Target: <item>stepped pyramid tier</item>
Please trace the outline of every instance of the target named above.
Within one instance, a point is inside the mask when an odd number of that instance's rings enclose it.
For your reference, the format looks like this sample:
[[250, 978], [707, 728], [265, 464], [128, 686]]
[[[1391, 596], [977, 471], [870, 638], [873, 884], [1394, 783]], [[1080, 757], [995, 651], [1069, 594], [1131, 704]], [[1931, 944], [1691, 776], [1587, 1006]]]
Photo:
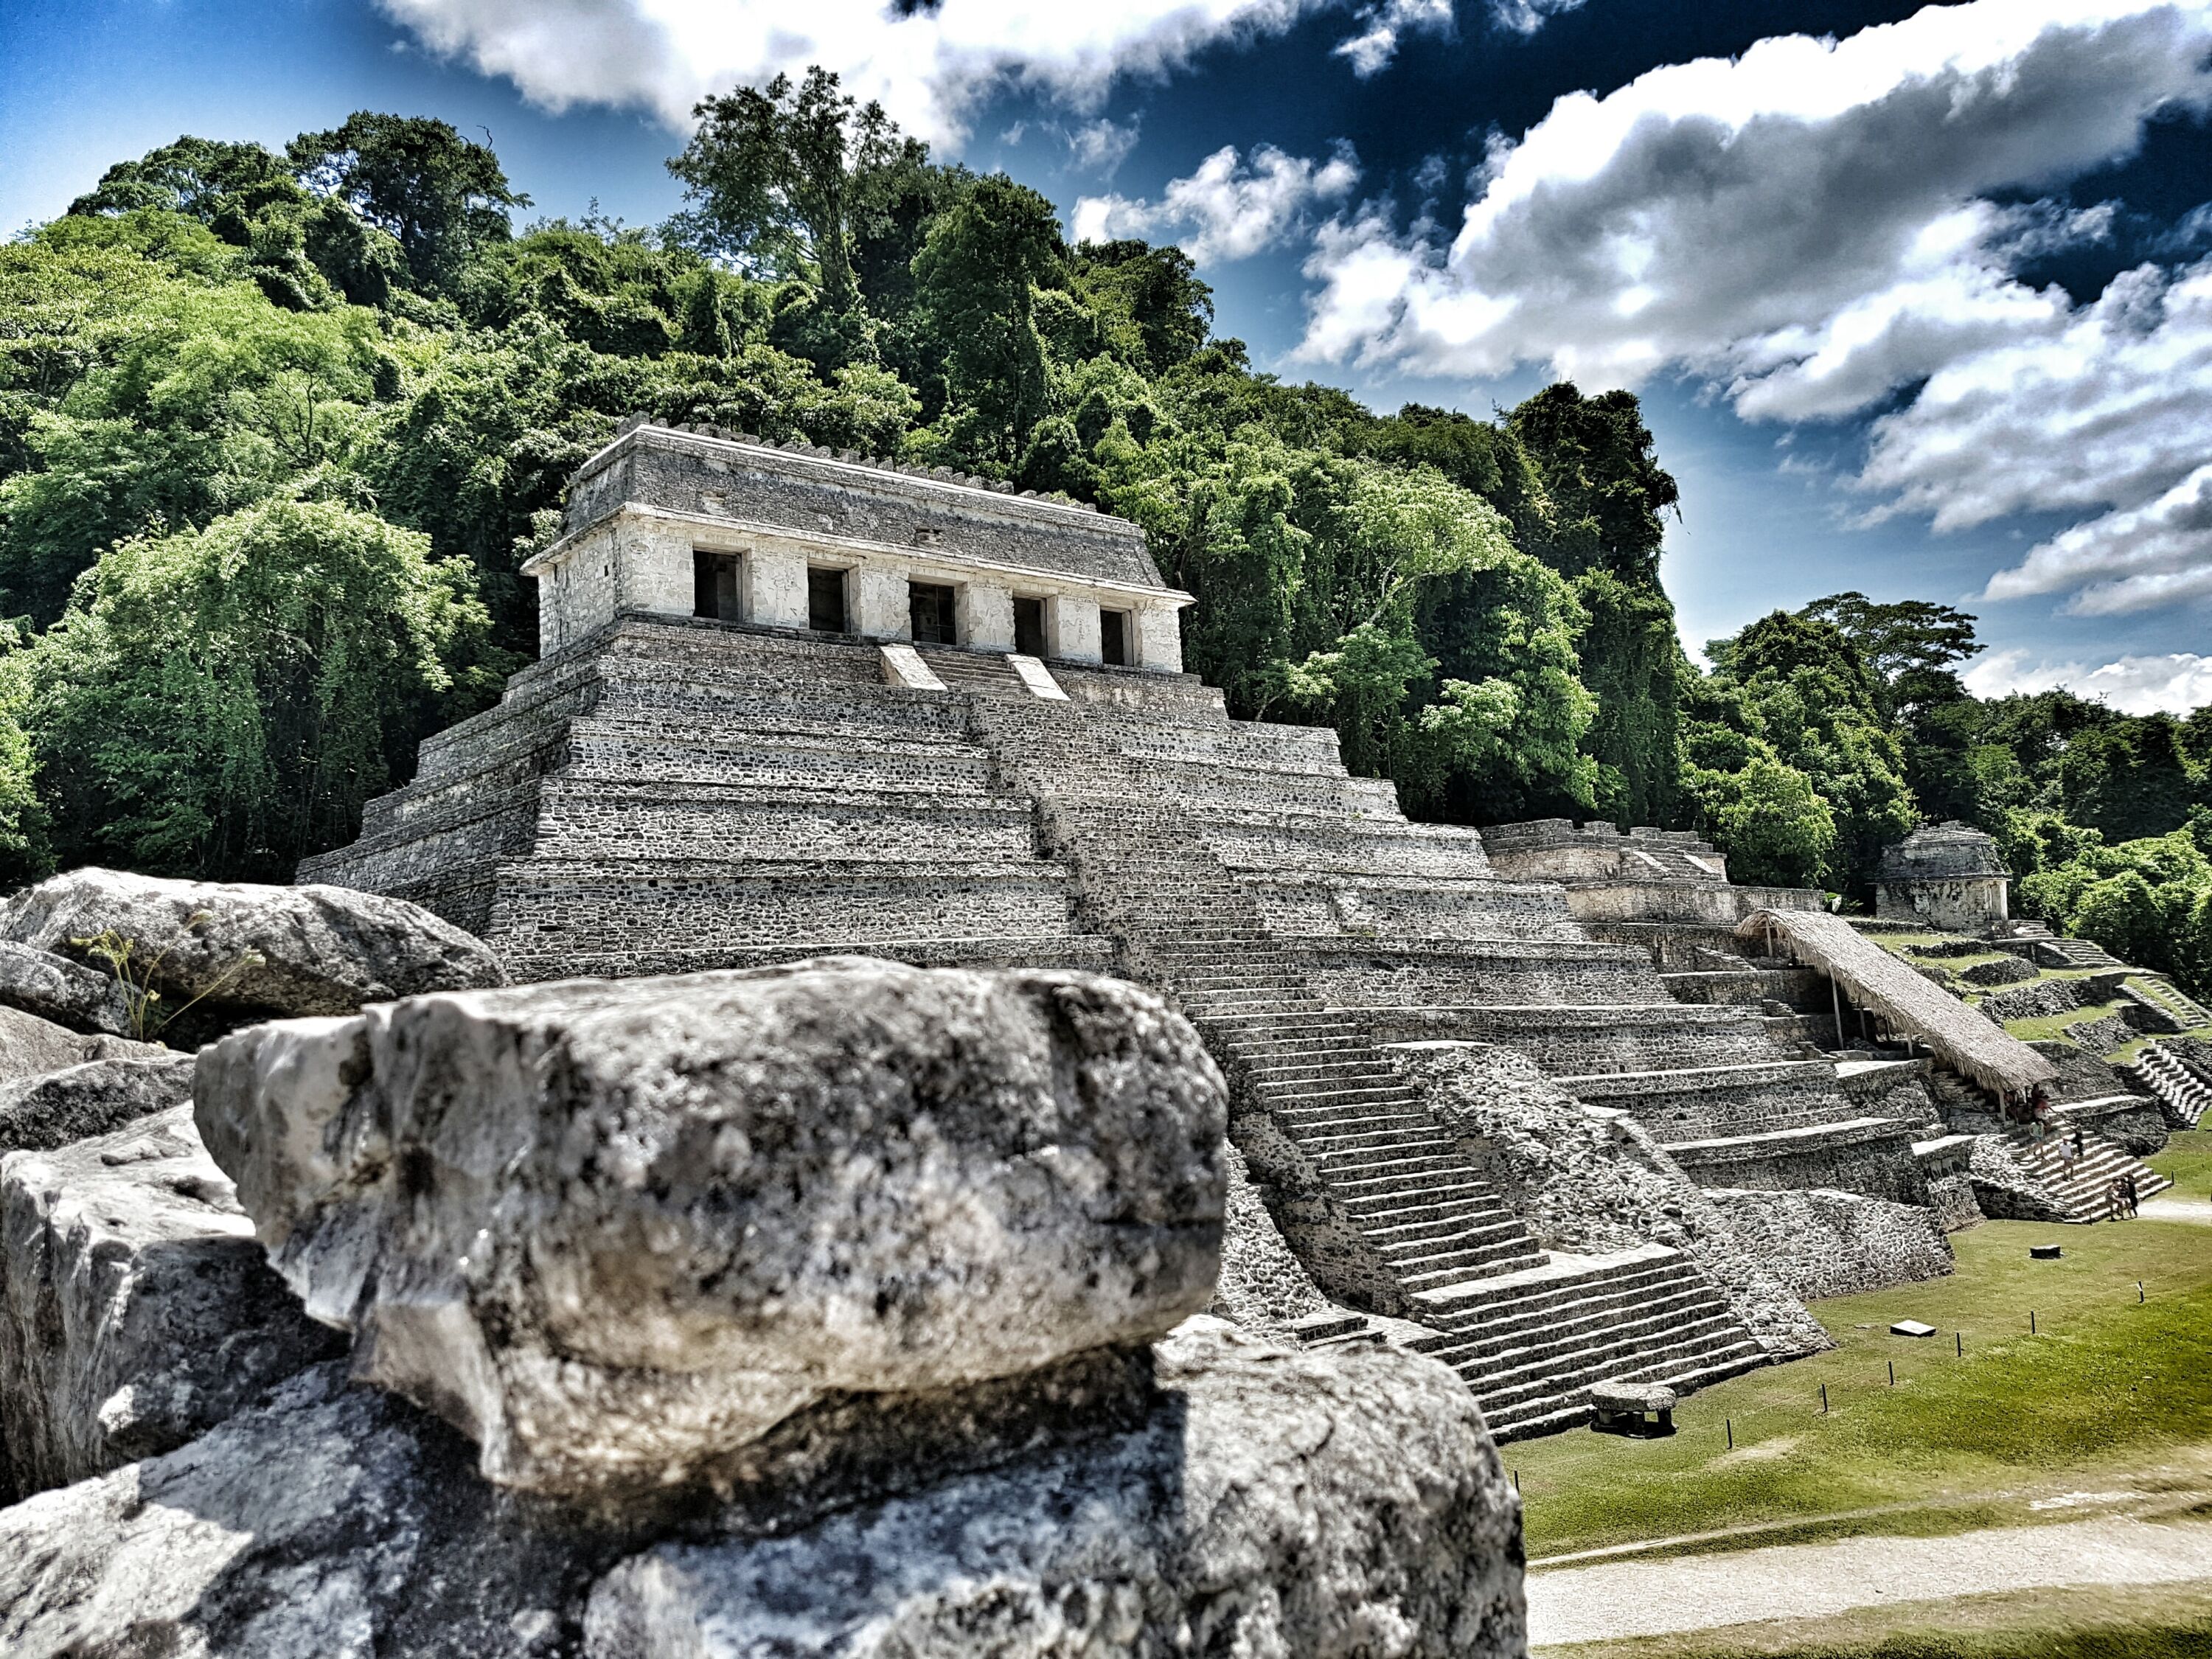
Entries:
[[1474, 830], [1408, 823], [1389, 782], [1347, 775], [1331, 731], [1231, 720], [1218, 692], [1180, 670], [1175, 613], [1188, 599], [1161, 584], [1138, 530], [1104, 516], [977, 485], [706, 434], [633, 428], [584, 467], [562, 538], [530, 562], [545, 595], [542, 659], [512, 679], [501, 705], [423, 744], [416, 780], [369, 805], [359, 842], [303, 865], [301, 878], [407, 896], [484, 938], [516, 980], [640, 975], [855, 951], [928, 964], [1071, 966], [1117, 972], [1170, 994], [1195, 1024], [1232, 1085], [1231, 1133], [1267, 1212], [1322, 1296], [1316, 1336], [1366, 1320], [1370, 1334], [1436, 1346], [1468, 1376], [1502, 1435], [1581, 1421], [1594, 1382], [1650, 1379], [1686, 1387], [1804, 1348], [1748, 1329], [1728, 1293], [1685, 1251], [1656, 1239], [1558, 1253], [1541, 1243], [1384, 1046], [1437, 1033], [1536, 1055], [1614, 1111], [1661, 1106], [1699, 1136], [1851, 1117], [1833, 1066], [1773, 1035], [1759, 1008], [1676, 1006], [1641, 946], [1592, 940], [1556, 882], [1501, 878]]

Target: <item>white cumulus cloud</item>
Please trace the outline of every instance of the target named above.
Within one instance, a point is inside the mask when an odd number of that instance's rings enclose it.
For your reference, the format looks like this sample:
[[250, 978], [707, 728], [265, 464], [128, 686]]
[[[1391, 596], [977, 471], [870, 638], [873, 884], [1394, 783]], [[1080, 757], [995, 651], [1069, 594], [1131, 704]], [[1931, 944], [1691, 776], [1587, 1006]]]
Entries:
[[1969, 690], [1980, 697], [1997, 697], [2017, 692], [2033, 693], [2063, 686], [2084, 697], [2102, 701], [2124, 714], [2141, 714], [2160, 710], [2180, 714], [2212, 702], [2212, 657], [2187, 653], [2125, 657], [2095, 667], [2081, 662], [2030, 662], [2027, 651], [2014, 649], [1992, 653], [1966, 672], [1963, 678]]
[[1551, 16], [1579, 9], [1584, 0], [1491, 0], [1491, 16], [1498, 26], [1525, 35], [1535, 33]]
[[1356, 157], [1346, 149], [1318, 163], [1263, 143], [1253, 150], [1248, 163], [1231, 145], [1206, 156], [1192, 175], [1170, 181], [1157, 202], [1113, 196], [1079, 198], [1073, 214], [1073, 231], [1078, 240], [1103, 240], [1115, 238], [1173, 236], [1200, 264], [1243, 258], [1281, 243], [1302, 226], [1314, 204], [1340, 200], [1352, 192], [1360, 176]]
[[1405, 37], [1419, 32], [1449, 33], [1455, 24], [1451, 0], [1376, 0], [1360, 12], [1360, 32], [1342, 40], [1334, 49], [1336, 55], [1346, 58], [1358, 76], [1367, 79], [1392, 63]]
[[903, 11], [883, 0], [811, 0], [805, 7], [760, 0], [378, 0], [381, 9], [436, 53], [464, 59], [482, 73], [510, 79], [530, 100], [556, 110], [580, 102], [641, 106], [680, 127], [700, 96], [822, 64], [861, 99], [877, 98], [906, 129], [938, 142], [958, 139], [975, 97], [1006, 79], [1037, 88], [1079, 109], [1093, 108], [1118, 76], [1157, 74], [1178, 67], [1201, 47], [1275, 32], [1333, 0], [1120, 0], [1078, 6], [1046, 0], [954, 0]]
[[[1323, 226], [1305, 267], [1316, 285], [1301, 356], [1389, 371], [1491, 380], [1531, 362], [1597, 387], [1684, 370], [1709, 379], [1746, 418], [1794, 422], [1859, 416], [1907, 394], [1875, 424], [1858, 483], [1881, 512], [1923, 513], [1945, 530], [2027, 509], [2098, 514], [1993, 583], [1990, 593], [2069, 591], [2082, 610], [2154, 605], [2212, 589], [2212, 535], [2182, 512], [2157, 509], [2212, 450], [2212, 266], [2136, 270], [2087, 307], [2019, 278], [2023, 262], [2110, 234], [2112, 210], [2063, 211], [2033, 196], [2133, 154], [2153, 118], [2212, 110], [2212, 9], [2199, 0], [1969, 0], [1835, 40], [1791, 35], [1759, 41], [1741, 57], [1661, 67], [1610, 94], [1565, 96], [1519, 141], [1496, 143], [1449, 245], [1366, 210]], [[2161, 538], [2149, 553], [2140, 532], [2156, 521]]]

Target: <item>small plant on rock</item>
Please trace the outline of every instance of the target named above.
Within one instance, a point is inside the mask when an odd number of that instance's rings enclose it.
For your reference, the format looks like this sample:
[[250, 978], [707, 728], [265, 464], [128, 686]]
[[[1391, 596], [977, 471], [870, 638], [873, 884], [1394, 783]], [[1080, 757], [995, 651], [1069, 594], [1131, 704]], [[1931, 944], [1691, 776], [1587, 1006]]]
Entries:
[[[247, 970], [264, 965], [266, 959], [258, 951], [245, 951], [203, 989], [173, 1011], [161, 1011], [161, 993], [155, 988], [159, 970], [170, 952], [167, 949], [143, 962], [137, 956], [137, 941], [111, 928], [95, 936], [71, 939], [70, 943], [106, 963], [122, 990], [131, 1024], [131, 1036], [139, 1042], [158, 1042], [159, 1033]], [[212, 912], [201, 909], [187, 919], [187, 930], [195, 930], [214, 919]]]

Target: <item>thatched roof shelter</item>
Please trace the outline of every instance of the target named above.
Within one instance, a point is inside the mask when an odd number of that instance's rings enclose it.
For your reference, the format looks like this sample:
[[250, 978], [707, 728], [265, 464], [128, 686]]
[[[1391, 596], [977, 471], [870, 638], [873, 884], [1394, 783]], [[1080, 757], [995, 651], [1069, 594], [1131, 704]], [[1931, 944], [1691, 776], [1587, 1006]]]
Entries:
[[1765, 942], [1772, 954], [1784, 954], [1828, 975], [1856, 1004], [1876, 1014], [1892, 1031], [1923, 1042], [1942, 1064], [2000, 1095], [2021, 1095], [2057, 1079], [2057, 1068], [2042, 1055], [1833, 915], [1760, 909], [1745, 919], [1735, 930], [1738, 939]]

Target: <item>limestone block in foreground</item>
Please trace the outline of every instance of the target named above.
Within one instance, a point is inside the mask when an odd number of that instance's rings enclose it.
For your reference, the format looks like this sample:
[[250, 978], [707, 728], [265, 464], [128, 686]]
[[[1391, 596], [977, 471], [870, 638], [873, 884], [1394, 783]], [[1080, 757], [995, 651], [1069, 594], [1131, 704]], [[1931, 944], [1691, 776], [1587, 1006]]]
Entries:
[[150, 968], [165, 1009], [173, 1012], [196, 997], [214, 1004], [293, 1016], [342, 1014], [375, 1001], [425, 993], [499, 986], [506, 975], [483, 942], [406, 901], [345, 888], [190, 882], [87, 867], [50, 878], [17, 895], [0, 912], [0, 939], [93, 963], [89, 950], [71, 941], [111, 933], [133, 942], [133, 969]]
[[15, 1154], [0, 1163], [0, 1495], [17, 1496], [76, 1481], [180, 1445], [253, 1401], [265, 1389], [342, 1347], [337, 1334], [313, 1323], [266, 1263], [228, 1181], [202, 1148], [186, 1103], [120, 1131], [52, 1152]]
[[128, 1049], [148, 1056], [95, 1060], [0, 1085], [0, 1152], [48, 1150], [114, 1131], [129, 1123], [190, 1102], [194, 1076], [194, 1057], [145, 1045], [130, 1044]]
[[[576, 1659], [579, 1655], [774, 1653], [1030, 1655], [1462, 1656], [1486, 1659], [1524, 1652], [1518, 1507], [1464, 1386], [1434, 1361], [1383, 1349], [1293, 1355], [1214, 1330], [1179, 1333], [1158, 1350], [1159, 1390], [1133, 1428], [1000, 1459], [997, 1468], [816, 1516], [768, 1538], [677, 1547], [667, 1517], [577, 1509], [479, 1480], [462, 1437], [389, 1394], [345, 1386], [339, 1364], [315, 1365], [179, 1450], [0, 1510], [0, 1650], [15, 1659], [158, 1654], [169, 1659]], [[685, 1536], [724, 1534], [744, 1517], [702, 1514]], [[749, 1626], [763, 1589], [791, 1596]]]
[[0, 1006], [0, 1083], [15, 1081], [106, 1058], [159, 1058], [165, 1052], [156, 1045], [106, 1035], [88, 1035], [13, 1007]]
[[14, 1008], [76, 1030], [128, 1036], [134, 1030], [131, 1008], [118, 979], [106, 968], [88, 966], [57, 953], [25, 945], [0, 941], [0, 1006]]
[[592, 1593], [586, 1629], [588, 1659], [969, 1659], [969, 1656], [1395, 1656], [1399, 1659], [1492, 1659], [1526, 1652], [1519, 1508], [1467, 1389], [1442, 1364], [1388, 1348], [1287, 1354], [1210, 1319], [1195, 1321], [1157, 1350], [1164, 1404], [1144, 1429], [830, 1517], [794, 1535], [745, 1543], [660, 1546], [617, 1567]]
[[569, 1492], [679, 1484], [831, 1392], [926, 1392], [1031, 1371], [1091, 1348], [1145, 1344], [1206, 1304], [1219, 1262], [1224, 1087], [1189, 1025], [1157, 999], [1125, 983], [1075, 974], [923, 970], [873, 959], [835, 957], [787, 968], [432, 996], [369, 1008], [356, 1018], [276, 1023], [240, 1032], [200, 1052], [196, 1120], [276, 1265], [317, 1317], [355, 1331], [355, 1373], [439, 1412], [480, 1442], [484, 1474], [515, 1486]]
[[180, 1449], [0, 1510], [0, 1651], [13, 1659], [84, 1659], [90, 1655], [159, 1655], [165, 1659], [571, 1659], [584, 1597], [596, 1572], [627, 1552], [568, 1518], [480, 1482], [470, 1470], [470, 1449], [459, 1436], [389, 1395], [345, 1385], [341, 1364], [313, 1366], [279, 1387], [268, 1406], [244, 1412]]

